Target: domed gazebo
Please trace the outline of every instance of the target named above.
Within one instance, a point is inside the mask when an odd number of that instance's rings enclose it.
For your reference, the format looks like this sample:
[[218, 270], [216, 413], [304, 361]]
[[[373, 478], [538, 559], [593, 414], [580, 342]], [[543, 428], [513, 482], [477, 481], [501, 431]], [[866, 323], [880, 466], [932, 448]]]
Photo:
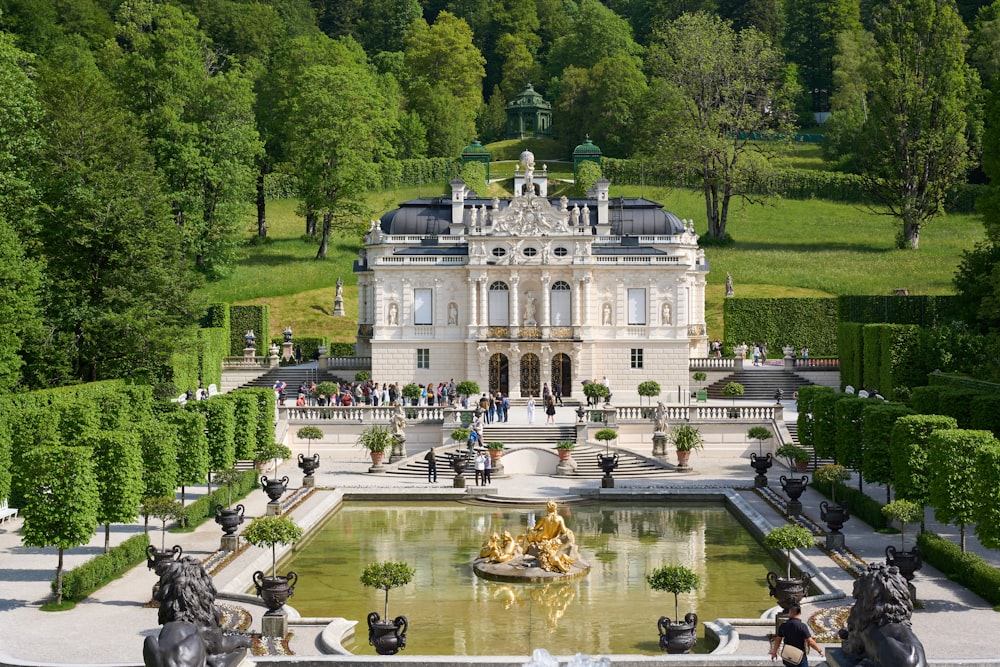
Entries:
[[485, 164], [486, 181], [489, 182], [490, 178], [490, 168], [491, 156], [487, 148], [478, 140], [474, 140], [461, 151], [461, 164], [463, 167], [470, 162], [478, 162]]
[[551, 122], [551, 103], [543, 99], [541, 95], [534, 90], [530, 82], [523, 91], [512, 101], [507, 104], [507, 126], [506, 139], [512, 139], [528, 137], [548, 138], [552, 137]]
[[587, 134], [586, 140], [582, 143], [576, 146], [573, 152], [573, 159], [574, 179], [578, 176], [579, 165], [585, 161], [595, 161], [600, 167], [602, 155], [601, 149], [593, 143]]

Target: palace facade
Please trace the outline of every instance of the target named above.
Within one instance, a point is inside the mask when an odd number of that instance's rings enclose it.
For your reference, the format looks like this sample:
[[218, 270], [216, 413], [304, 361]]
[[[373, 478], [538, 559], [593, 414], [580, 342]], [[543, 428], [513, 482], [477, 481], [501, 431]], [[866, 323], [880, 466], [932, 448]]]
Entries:
[[561, 386], [565, 396], [582, 396], [582, 381], [607, 378], [611, 389], [634, 390], [641, 381], [658, 380], [668, 401], [688, 396], [690, 357], [706, 355], [704, 296], [708, 265], [692, 225], [645, 199], [609, 198], [609, 182], [601, 179], [584, 199], [547, 198], [547, 174], [535, 174], [533, 155], [525, 151], [515, 178], [516, 197], [481, 199], [460, 180], [451, 182], [451, 196], [411, 200], [372, 223], [357, 262], [359, 305], [357, 356], [371, 356], [373, 380], [422, 384], [475, 379], [482, 388], [514, 397], [539, 396], [544, 384]]

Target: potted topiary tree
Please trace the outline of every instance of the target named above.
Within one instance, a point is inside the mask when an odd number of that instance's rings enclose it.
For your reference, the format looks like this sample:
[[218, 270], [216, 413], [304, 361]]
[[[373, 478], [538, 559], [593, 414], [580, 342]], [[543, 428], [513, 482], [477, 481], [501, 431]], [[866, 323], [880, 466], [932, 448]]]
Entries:
[[[609, 390], [603, 383], [595, 382], [589, 382], [583, 386], [583, 391], [588, 400], [588, 405], [599, 406], [601, 399], [606, 399], [609, 395]], [[599, 419], [595, 418], [594, 421], [603, 421], [603, 413], [595, 411], [594, 415], [599, 415]]]
[[922, 506], [915, 502], [903, 499], [897, 499], [882, 507], [882, 513], [886, 518], [900, 523], [901, 541], [901, 548], [898, 552], [891, 544], [886, 549], [886, 561], [888, 565], [898, 567], [900, 572], [906, 579], [908, 583], [912, 582], [915, 572], [923, 566], [918, 546], [916, 544], [911, 551], [905, 551], [905, 525], [909, 523], [917, 523], [923, 519], [924, 511]]
[[369, 613], [367, 619], [369, 630], [369, 642], [379, 655], [392, 655], [405, 648], [407, 624], [406, 616], [399, 616], [390, 621], [388, 610], [389, 591], [394, 588], [403, 586], [411, 582], [416, 571], [404, 561], [383, 561], [368, 564], [362, 572], [361, 582], [364, 586], [385, 590], [384, 615], [380, 618], [377, 612]]
[[357, 439], [356, 444], [368, 451], [374, 468], [380, 468], [386, 452], [392, 447], [394, 438], [392, 431], [388, 426], [379, 424], [374, 424], [362, 430]]
[[216, 504], [215, 522], [221, 526], [225, 536], [232, 536], [244, 520], [244, 507], [241, 503], [234, 509], [230, 509], [232, 501], [232, 486], [241, 479], [243, 472], [232, 468], [215, 473], [215, 479], [218, 484], [226, 486], [227, 490], [227, 504], [225, 508], [220, 504]]
[[[651, 405], [652, 398], [660, 395], [661, 391], [661, 387], [659, 383], [654, 381], [645, 381], [638, 384], [637, 391], [640, 397], [640, 402], [642, 397], [647, 398], [647, 402]], [[643, 418], [650, 418], [652, 413], [647, 409], [642, 412]]]
[[708, 396], [703, 394], [703, 384], [707, 379], [707, 374], [703, 371], [698, 371], [692, 374], [692, 379], [699, 384], [696, 392], [693, 396], [699, 401], [706, 400]]
[[357, 371], [355, 374], [355, 382], [366, 382], [371, 379], [371, 372], [362, 370], [364, 371]]
[[808, 468], [810, 457], [808, 450], [800, 446], [793, 443], [785, 443], [778, 448], [775, 453], [777, 456], [785, 459], [790, 470], [801, 472], [805, 472]]
[[158, 552], [153, 544], [147, 545], [147, 567], [155, 572], [159, 577], [163, 574], [169, 562], [180, 558], [183, 550], [179, 545], [175, 545], [170, 552], [166, 552], [165, 545], [166, 524], [168, 520], [182, 520], [185, 515], [183, 504], [170, 496], [148, 498], [143, 501], [140, 511], [143, 515], [155, 517], [161, 521], [161, 547]]
[[416, 406], [418, 403], [421, 393], [420, 387], [414, 383], [408, 383], [401, 390], [402, 395], [405, 399], [409, 400], [411, 405]]
[[277, 503], [287, 488], [289, 477], [285, 476], [277, 478], [279, 459], [286, 459], [291, 457], [291, 449], [280, 443], [272, 442], [270, 447], [261, 448], [255, 456], [255, 460], [262, 460], [272, 459], [274, 464], [274, 477], [261, 476], [260, 481], [263, 492], [268, 496], [270, 503]]
[[740, 382], [731, 381], [723, 388], [723, 395], [733, 399], [732, 407], [729, 412], [730, 418], [739, 418], [739, 411], [735, 406], [735, 401], [736, 397], [744, 395], [745, 391], [744, 387]]
[[[337, 382], [329, 381], [324, 381], [319, 383], [318, 382], [315, 392], [315, 394], [330, 397], [334, 397], [338, 395], [339, 391], [339, 385]], [[333, 405], [332, 401], [329, 405]]]
[[290, 519], [278, 516], [255, 517], [243, 532], [243, 537], [251, 544], [258, 547], [270, 547], [272, 551], [272, 571], [270, 577], [265, 576], [263, 571], [256, 571], [253, 575], [253, 580], [256, 586], [257, 593], [271, 612], [277, 613], [294, 592], [294, 587], [297, 581], [297, 575], [293, 570], [283, 577], [276, 574], [276, 545], [291, 545], [303, 537], [303, 530]]
[[298, 438], [307, 440], [307, 454], [298, 453], [298, 467], [303, 471], [306, 478], [311, 478], [319, 465], [319, 454], [311, 455], [311, 442], [322, 438], [323, 434], [322, 430], [315, 426], [306, 426], [299, 429], [296, 434]]
[[671, 592], [674, 596], [675, 604], [674, 622], [668, 616], [661, 616], [658, 622], [658, 627], [660, 638], [660, 648], [671, 654], [689, 653], [696, 643], [697, 615], [692, 611], [685, 615], [683, 622], [680, 621], [678, 595], [682, 593], [688, 593], [698, 589], [701, 580], [695, 572], [679, 564], [658, 567], [646, 577], [647, 581], [654, 590]]
[[609, 443], [617, 438], [617, 431], [610, 428], [603, 428], [594, 433], [594, 439], [605, 442], [606, 450], [605, 454], [598, 454], [597, 457], [599, 466], [604, 473], [602, 480], [602, 488], [614, 488], [614, 483], [612, 473], [617, 468], [619, 461], [619, 455], [617, 452], [611, 453], [609, 449]]
[[815, 546], [815, 538], [809, 530], [801, 526], [792, 524], [786, 524], [771, 531], [766, 535], [764, 543], [768, 548], [785, 551], [786, 559], [786, 575], [783, 579], [773, 572], [768, 572], [766, 579], [768, 583], [770, 595], [774, 597], [786, 615], [791, 606], [800, 603], [810, 579], [808, 573], [802, 573], [799, 578], [792, 578], [791, 571], [791, 550]]
[[699, 430], [695, 427], [689, 424], [679, 424], [670, 429], [667, 437], [669, 442], [674, 445], [678, 459], [678, 468], [688, 468], [690, 455], [692, 451], [704, 448], [704, 442]]
[[770, 452], [765, 456], [763, 455], [762, 448], [763, 441], [770, 439], [772, 437], [772, 433], [770, 429], [762, 426], [753, 426], [747, 433], [747, 438], [758, 440], [758, 453], [751, 453], [751, 466], [756, 472], [754, 483], [756, 488], [763, 488], [767, 486], [767, 479], [766, 475], [767, 471], [773, 464], [773, 460]]
[[820, 484], [829, 485], [831, 492], [832, 505], [823, 500], [820, 504], [821, 512], [821, 520], [825, 521], [830, 531], [827, 536], [827, 549], [841, 549], [844, 545], [844, 537], [840, 530], [849, 518], [848, 508], [846, 504], [836, 504], [835, 495], [836, 486], [850, 478], [850, 474], [845, 467], [838, 464], [828, 464], [815, 469], [813, 476], [814, 481]]
[[466, 403], [469, 396], [477, 395], [481, 392], [477, 382], [469, 380], [460, 381], [456, 386], [456, 391], [458, 395], [466, 399]]

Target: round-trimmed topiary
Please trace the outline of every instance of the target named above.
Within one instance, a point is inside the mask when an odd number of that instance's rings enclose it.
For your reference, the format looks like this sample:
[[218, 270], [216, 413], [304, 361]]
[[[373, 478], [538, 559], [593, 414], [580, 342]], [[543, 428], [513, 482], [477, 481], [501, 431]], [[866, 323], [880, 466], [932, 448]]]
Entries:
[[389, 591], [393, 588], [400, 587], [410, 583], [415, 575], [415, 570], [404, 561], [382, 561], [370, 563], [364, 568], [360, 580], [365, 587], [373, 587], [385, 591], [384, 619], [389, 619], [388, 608]]
[[811, 531], [801, 526], [792, 524], [786, 524], [769, 532], [765, 537], [764, 542], [767, 547], [774, 549], [780, 549], [786, 551], [786, 577], [791, 580], [791, 551], [795, 549], [808, 548], [815, 545], [815, 538]]
[[674, 596], [675, 602], [675, 620], [680, 619], [678, 594], [688, 593], [698, 589], [700, 585], [700, 578], [698, 574], [683, 566], [677, 565], [669, 565], [657, 568], [646, 577], [647, 581], [654, 590], [671, 592]]

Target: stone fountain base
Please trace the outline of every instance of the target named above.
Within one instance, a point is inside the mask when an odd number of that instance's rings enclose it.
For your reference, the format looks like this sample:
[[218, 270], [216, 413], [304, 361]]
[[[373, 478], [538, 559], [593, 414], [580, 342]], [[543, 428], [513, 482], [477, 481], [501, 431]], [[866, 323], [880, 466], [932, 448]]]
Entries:
[[486, 580], [514, 583], [549, 583], [577, 578], [587, 575], [591, 569], [589, 563], [578, 558], [571, 566], [568, 573], [554, 572], [542, 569], [534, 556], [525, 555], [516, 557], [506, 562], [500, 563], [491, 563], [487, 558], [479, 558], [474, 561], [473, 568], [476, 575]]

